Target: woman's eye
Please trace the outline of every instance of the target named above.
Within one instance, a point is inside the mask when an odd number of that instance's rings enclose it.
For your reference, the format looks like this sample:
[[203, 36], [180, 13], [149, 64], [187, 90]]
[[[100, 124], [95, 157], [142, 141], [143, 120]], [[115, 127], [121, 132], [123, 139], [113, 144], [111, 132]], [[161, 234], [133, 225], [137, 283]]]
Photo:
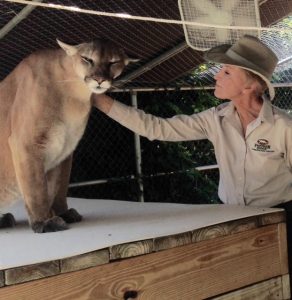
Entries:
[[95, 64], [94, 63], [93, 60], [87, 57], [83, 56], [81, 56], [82, 60], [91, 65]]
[[227, 71], [223, 72], [227, 75], [231, 74]]

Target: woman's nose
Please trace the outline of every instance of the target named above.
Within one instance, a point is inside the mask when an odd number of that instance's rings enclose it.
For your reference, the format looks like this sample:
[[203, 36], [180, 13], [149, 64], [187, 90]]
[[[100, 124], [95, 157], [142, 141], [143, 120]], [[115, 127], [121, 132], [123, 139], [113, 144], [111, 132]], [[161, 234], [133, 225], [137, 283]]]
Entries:
[[214, 79], [217, 80], [220, 78], [222, 70], [221, 69], [215, 74]]

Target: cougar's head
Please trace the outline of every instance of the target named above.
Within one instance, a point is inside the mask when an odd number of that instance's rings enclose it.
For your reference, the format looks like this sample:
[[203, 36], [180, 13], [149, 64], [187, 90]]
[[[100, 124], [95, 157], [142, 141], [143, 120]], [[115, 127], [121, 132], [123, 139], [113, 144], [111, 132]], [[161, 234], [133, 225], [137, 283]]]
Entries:
[[73, 66], [76, 73], [87, 85], [92, 92], [100, 94], [106, 92], [112, 85], [113, 80], [121, 74], [124, 68], [130, 61], [135, 61], [128, 57], [122, 49], [110, 41], [101, 39], [88, 43], [84, 43], [74, 46], [66, 44], [58, 40], [57, 41], [61, 48], [65, 51], [67, 55], [72, 57]]

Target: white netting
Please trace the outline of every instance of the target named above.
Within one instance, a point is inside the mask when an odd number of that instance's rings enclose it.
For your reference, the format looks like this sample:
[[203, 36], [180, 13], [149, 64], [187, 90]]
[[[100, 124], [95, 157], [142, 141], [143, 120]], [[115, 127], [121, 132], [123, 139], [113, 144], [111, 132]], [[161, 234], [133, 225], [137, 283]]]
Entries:
[[189, 46], [197, 50], [207, 50], [222, 43], [231, 44], [244, 34], [259, 36], [259, 30], [255, 29], [234, 29], [220, 28], [220, 26], [256, 27], [260, 27], [259, 9], [257, 0], [207, 0], [203, 1], [191, 0], [179, 0], [180, 13], [183, 21], [199, 23], [203, 25], [188, 25], [184, 24], [184, 30], [187, 42]]
[[283, 30], [279, 32], [273, 31], [262, 31], [261, 36], [261, 40], [270, 48], [275, 52], [279, 60], [276, 70], [277, 77], [277, 82], [291, 82], [291, 73], [292, 51], [291, 53], [292, 45], [292, 32], [291, 28], [292, 22], [292, 16], [290, 16], [270, 27]]
[[[194, 22], [182, 22], [176, 0], [149, 0], [145, 1], [127, 0], [45, 0], [41, 2], [20, 0], [0, 1], [0, 27], [1, 55], [0, 80], [8, 75], [25, 56], [38, 49], [47, 48], [56, 48], [56, 37], [73, 44], [102, 36], [108, 37], [124, 48], [135, 57], [141, 58], [140, 64], [129, 66], [130, 71], [139, 71], [132, 81], [124, 85], [122, 89], [135, 90], [156, 90], [150, 93], [137, 93], [138, 108], [156, 110], [159, 117], [171, 116], [180, 112], [187, 113], [201, 110], [204, 105], [199, 105], [198, 92], [182, 89], [204, 88], [205, 93], [201, 96], [205, 104], [214, 92], [208, 88], [214, 84], [213, 78], [219, 67], [202, 64], [197, 72], [194, 68], [203, 62], [201, 52], [188, 48], [179, 52], [173, 50], [184, 41], [183, 25], [199, 25]], [[206, 141], [188, 142], [179, 147], [179, 152], [174, 152], [177, 143], [150, 142], [142, 138], [142, 175], [136, 176], [136, 166], [134, 146], [134, 139], [132, 133], [96, 110], [93, 110], [85, 133], [74, 155], [73, 167], [71, 177], [70, 195], [76, 197], [123, 199], [132, 200], [138, 199], [141, 194], [138, 183], [142, 177], [144, 183], [144, 201], [182, 201], [192, 203], [198, 199], [202, 201], [206, 198], [213, 200], [217, 195], [218, 170], [205, 171], [203, 176], [193, 175], [188, 172], [185, 162], [189, 162], [189, 149], [196, 154], [193, 166], [214, 165], [211, 155], [213, 149]], [[292, 113], [292, 70], [291, 66], [292, 46], [292, 0], [261, 0], [260, 5], [261, 27], [256, 24], [250, 23], [245, 26], [260, 32], [261, 39], [276, 52], [280, 62], [272, 81], [278, 86], [273, 104]], [[117, 99], [127, 104], [131, 103], [130, 93], [123, 92], [112, 95]], [[35, 6], [34, 10], [23, 19], [24, 5]], [[204, 29], [220, 29], [220, 24], [205, 23]], [[222, 29], [236, 30], [235, 23]], [[239, 7], [232, 12], [238, 17], [241, 13]], [[207, 0], [196, 0], [201, 6]], [[14, 16], [20, 21], [16, 26]], [[256, 14], [252, 8], [251, 13], [253, 18]], [[225, 4], [230, 4], [233, 0], [226, 0]], [[201, 11], [200, 18], [205, 15]], [[176, 91], [168, 91], [169, 87]]]
[[[122, 88], [132, 89], [137, 88], [142, 89], [167, 87], [188, 86], [190, 81], [182, 83], [182, 79], [192, 72], [196, 66], [203, 62], [202, 53], [194, 50], [184, 42], [185, 38], [183, 27], [194, 28], [202, 27], [194, 36], [194, 42], [212, 43], [209, 47], [216, 44], [231, 43], [244, 33], [258, 35], [278, 56], [280, 62], [272, 83], [291, 84], [292, 80], [291, 59], [292, 37], [292, 0], [233, 0], [180, 0], [189, 3], [196, 3], [200, 9], [197, 13], [199, 20], [207, 16], [206, 11], [213, 16], [208, 22], [202, 23], [187, 19], [181, 20], [178, 4], [178, 0], [149, 0], [145, 1], [125, 0], [88, 1], [76, 0], [0, 0], [0, 39], [2, 43], [1, 52], [2, 58], [0, 72], [0, 80], [4, 78], [26, 55], [38, 49], [56, 47], [56, 36], [72, 44], [104, 36], [113, 40], [134, 57], [141, 58], [140, 63], [128, 65], [124, 74], [130, 80], [121, 77]], [[34, 6], [34, 10], [24, 18], [22, 10]], [[227, 31], [231, 34], [227, 36], [234, 40], [225, 41]], [[227, 15], [231, 11], [233, 15], [232, 23]], [[261, 24], [257, 21], [259, 7]], [[207, 80], [202, 85], [209, 85], [211, 81]], [[252, 23], [249, 19], [253, 19], [257, 23]], [[20, 23], [15, 24], [15, 17]], [[216, 41], [211, 40], [216, 36]]]

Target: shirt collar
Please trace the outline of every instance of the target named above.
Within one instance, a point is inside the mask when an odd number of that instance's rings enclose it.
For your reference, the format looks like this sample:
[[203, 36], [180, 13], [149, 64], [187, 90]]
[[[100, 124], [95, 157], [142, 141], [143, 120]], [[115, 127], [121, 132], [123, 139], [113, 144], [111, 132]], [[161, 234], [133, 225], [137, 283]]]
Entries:
[[270, 100], [267, 100], [263, 99], [263, 104], [261, 110], [259, 114], [259, 118], [263, 121], [273, 124], [275, 124], [274, 123], [273, 107]]
[[[263, 99], [263, 104], [259, 114], [258, 118], [262, 121], [268, 122], [272, 124], [274, 123], [273, 108], [273, 107], [270, 100]], [[223, 117], [227, 117], [233, 115], [235, 112], [235, 107], [232, 101], [228, 102], [230, 103], [226, 103], [219, 105], [218, 110], [218, 115]]]
[[232, 101], [231, 101], [221, 104], [217, 107], [218, 111], [218, 115], [223, 117], [232, 115], [235, 111], [235, 109], [234, 105]]

